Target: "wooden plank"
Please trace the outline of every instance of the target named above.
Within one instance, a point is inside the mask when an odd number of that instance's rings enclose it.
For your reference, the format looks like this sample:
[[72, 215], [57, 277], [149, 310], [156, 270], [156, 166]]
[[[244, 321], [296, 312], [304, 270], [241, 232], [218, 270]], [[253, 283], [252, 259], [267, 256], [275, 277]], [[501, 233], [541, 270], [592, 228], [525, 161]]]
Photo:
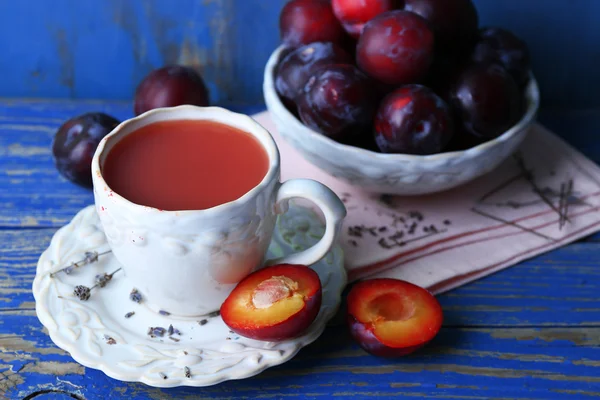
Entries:
[[[575, 393], [592, 396], [600, 393], [600, 328], [444, 328], [434, 342], [421, 351], [403, 359], [380, 359], [367, 355], [350, 340], [344, 327], [330, 327], [317, 342], [303, 350], [290, 362], [268, 370], [255, 377], [236, 382], [227, 382], [204, 389], [182, 388], [166, 390], [151, 388], [141, 384], [120, 382], [107, 377], [102, 372], [80, 366], [50, 341], [31, 312], [18, 314], [1, 312], [4, 323], [0, 326], [0, 365], [0, 395], [4, 389], [7, 398], [22, 398], [45, 388], [65, 391], [90, 399], [99, 394], [116, 398], [185, 398], [199, 395], [203, 398], [274, 398], [291, 397], [314, 398], [321, 397], [364, 398], [368, 397], [485, 398], [511, 398], [515, 399], [568, 398]], [[9, 327], [19, 327], [17, 333]]]
[[441, 296], [440, 300], [445, 311], [445, 327], [432, 344], [413, 356], [397, 360], [378, 359], [367, 355], [353, 343], [343, 325], [333, 324], [320, 339], [289, 362], [248, 380], [224, 383], [211, 388], [160, 390], [137, 384], [118, 382], [97, 371], [80, 367], [64, 352], [53, 345], [36, 317], [30, 288], [38, 255], [49, 243], [54, 229], [0, 230], [0, 339], [0, 386], [0, 391], [5, 390], [7, 398], [21, 398], [41, 390], [62, 390], [88, 399], [100, 394], [108, 398], [195, 398], [224, 398], [288, 397], [317, 398], [334, 396], [344, 398], [388, 397], [463, 398], [513, 398], [522, 399], [592, 397], [600, 394], [600, 272], [597, 266], [598, 245], [594, 243], [579, 243], [560, 249]]

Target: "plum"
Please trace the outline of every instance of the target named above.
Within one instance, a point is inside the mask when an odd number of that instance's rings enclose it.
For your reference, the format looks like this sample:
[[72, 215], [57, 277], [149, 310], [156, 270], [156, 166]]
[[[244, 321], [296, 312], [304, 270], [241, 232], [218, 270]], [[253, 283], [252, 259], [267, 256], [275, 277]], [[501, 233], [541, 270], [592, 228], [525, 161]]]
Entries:
[[381, 14], [370, 21], [366, 24], [358, 41], [356, 58], [358, 66], [370, 76], [384, 83], [397, 85], [417, 82], [425, 76], [433, 60], [434, 35], [426, 20], [416, 14], [407, 11], [397, 10]]
[[524, 87], [529, 80], [530, 72], [530, 61], [529, 50], [525, 42], [509, 31], [501, 28], [492, 27], [483, 29], [480, 31], [478, 40], [474, 48], [472, 56], [473, 61], [484, 63], [494, 62], [503, 66], [513, 77], [519, 86]]
[[450, 109], [448, 105], [430, 89], [424, 86], [414, 84], [400, 87], [386, 97], [379, 107], [375, 120], [375, 139], [380, 150], [385, 153], [399, 153], [421, 155], [433, 154], [441, 152], [451, 140], [454, 131], [454, 127]]
[[352, 65], [329, 65], [319, 69], [308, 80], [301, 95], [297, 98], [298, 110], [301, 119], [306, 126], [335, 140], [344, 143], [355, 140], [359, 136], [369, 133], [377, 104], [376, 93], [369, 78]]
[[342, 26], [333, 13], [329, 0], [290, 0], [283, 8], [280, 14], [279, 22], [281, 39], [284, 45], [291, 47], [296, 47], [314, 42], [330, 42], [341, 44], [347, 36]]
[[458, 75], [457, 80], [452, 84], [450, 93], [451, 103], [459, 120], [462, 121], [463, 128], [470, 134], [480, 138], [491, 139], [500, 135], [510, 128], [521, 118], [523, 111], [523, 100], [522, 95], [517, 84], [510, 74], [500, 65], [491, 63], [489, 64], [475, 64], [468, 67]]
[[335, 15], [342, 24], [345, 30], [354, 38], [358, 38], [362, 32], [364, 25], [370, 20], [376, 16], [384, 12], [390, 11], [399, 7], [400, 0], [372, 0], [368, 1], [362, 0], [332, 0], [332, 7]]
[[286, 55], [278, 65], [275, 74], [275, 86], [278, 93], [282, 98], [292, 103], [300, 93], [309, 77], [320, 67], [331, 64], [352, 64], [353, 60], [351, 56], [339, 46], [333, 43], [323, 42], [316, 42], [298, 48]]
[[261, 269], [244, 278], [232, 291], [220, 308], [220, 313], [224, 323], [234, 332], [246, 337], [258, 340], [271, 341], [286, 340], [297, 336], [304, 332], [312, 323], [320, 310], [322, 295], [321, 283], [318, 274], [309, 267], [301, 265], [280, 264]]
[[384, 357], [399, 357], [416, 351], [434, 338], [441, 328], [443, 320], [443, 314], [441, 306], [434, 296], [425, 289], [405, 281], [387, 278], [379, 278], [359, 282], [352, 287], [347, 297], [347, 322], [352, 336], [364, 350], [373, 355]]
[[99, 142], [120, 123], [117, 119], [104, 113], [95, 112], [93, 113], [86, 113], [70, 119], [60, 126], [54, 137], [52, 145], [52, 153], [56, 167], [60, 174], [72, 182], [84, 187], [92, 188], [91, 162]]
[[138, 86], [135, 93], [134, 108], [135, 115], [138, 115], [152, 109], [164, 107], [172, 107], [182, 105], [209, 106], [209, 96], [208, 91], [202, 78], [195, 70], [190, 67], [174, 65], [157, 69], [148, 74], [141, 82]]

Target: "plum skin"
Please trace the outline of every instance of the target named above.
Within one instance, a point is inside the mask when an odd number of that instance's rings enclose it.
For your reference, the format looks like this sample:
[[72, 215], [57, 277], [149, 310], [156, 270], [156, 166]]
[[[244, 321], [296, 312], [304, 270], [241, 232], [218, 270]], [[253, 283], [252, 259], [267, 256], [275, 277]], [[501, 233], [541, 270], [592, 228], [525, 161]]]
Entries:
[[318, 41], [331, 42], [342, 44], [346, 37], [345, 31], [333, 13], [329, 0], [290, 0], [283, 8], [280, 14], [279, 22], [280, 34], [283, 44], [290, 47], [296, 47]]
[[328, 42], [316, 42], [298, 48], [286, 54], [278, 65], [275, 72], [275, 86], [278, 94], [284, 99], [288, 101], [293, 102], [300, 93], [309, 77], [319, 68], [330, 64], [351, 64], [353, 60], [349, 54], [336, 44]]
[[404, 10], [418, 14], [428, 21], [431, 25], [435, 33], [436, 49], [439, 53], [459, 53], [464, 54], [469, 51], [476, 39], [479, 22], [477, 10], [472, 0], [405, 0]]
[[424, 155], [438, 153], [442, 151], [452, 138], [454, 131], [454, 126], [450, 109], [445, 102], [426, 87], [419, 85], [405, 85], [390, 94], [382, 101], [375, 118], [375, 139], [381, 151], [388, 153], [398, 153]]
[[318, 70], [308, 81], [301, 96], [297, 100], [298, 109], [301, 119], [306, 126], [332, 139], [342, 143], [353, 140], [370, 129], [377, 103], [371, 82], [369, 78], [352, 65], [329, 65]]
[[342, 24], [347, 33], [357, 40], [360, 36], [364, 26], [369, 20], [382, 13], [395, 9], [399, 7], [399, 0], [372, 0], [366, 2], [362, 0], [332, 0], [332, 7], [335, 15]]
[[92, 183], [91, 162], [97, 147], [101, 140], [115, 128], [121, 122], [111, 116], [104, 113], [86, 113], [70, 119], [62, 124], [57, 131], [53, 139], [52, 146], [52, 152], [55, 165], [60, 174], [72, 182], [81, 186], [88, 188], [92, 188]]
[[479, 38], [473, 50], [472, 59], [477, 62], [482, 63], [486, 63], [493, 62], [502, 65], [513, 77], [519, 86], [523, 87], [528, 83], [530, 75], [530, 59], [529, 50], [525, 42], [509, 31], [501, 28], [490, 27], [482, 29], [479, 34]]
[[347, 323], [352, 337], [359, 345], [363, 349], [370, 354], [380, 357], [385, 357], [389, 358], [405, 356], [418, 350], [426, 345], [429, 341], [417, 345], [397, 348], [388, 346], [381, 342], [367, 326], [367, 325], [360, 322], [352, 315], [347, 315]]
[[461, 121], [466, 132], [479, 138], [492, 139], [502, 134], [516, 124], [523, 114], [523, 97], [517, 84], [512, 77], [503, 67], [493, 64], [474, 64], [467, 68], [459, 75], [450, 92], [451, 102], [458, 119]]
[[190, 67], [178, 65], [173, 65], [160, 68], [152, 71], [141, 81], [135, 91], [134, 110], [135, 115], [139, 115], [147, 111], [158, 108], [167, 107], [172, 107], [182, 105], [209, 106], [209, 94], [205, 84], [202, 78], [195, 70]]
[[401, 10], [397, 10], [381, 14], [371, 20], [366, 24], [358, 41], [356, 57], [357, 65], [370, 76], [386, 84], [398, 85], [418, 82], [425, 76], [433, 60], [434, 35], [427, 21], [417, 14]]

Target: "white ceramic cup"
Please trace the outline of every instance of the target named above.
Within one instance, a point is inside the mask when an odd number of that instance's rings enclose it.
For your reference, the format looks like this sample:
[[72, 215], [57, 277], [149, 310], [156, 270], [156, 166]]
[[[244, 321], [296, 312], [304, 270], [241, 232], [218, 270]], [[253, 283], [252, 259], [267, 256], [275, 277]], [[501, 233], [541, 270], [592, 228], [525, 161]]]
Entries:
[[[92, 168], [95, 205], [110, 246], [116, 258], [122, 265], [126, 276], [152, 308], [183, 316], [199, 316], [218, 310], [236, 283], [253, 271], [264, 265], [283, 263], [311, 265], [324, 257], [336, 240], [346, 209], [335, 193], [322, 184], [312, 180], [296, 179], [280, 183], [280, 161], [278, 149], [270, 133], [250, 117], [216, 107], [179, 106], [152, 110], [123, 122], [101, 141], [92, 160]], [[107, 156], [113, 147], [126, 136], [146, 125], [164, 120], [210, 120], [235, 127], [251, 134], [261, 143], [269, 158], [269, 168], [262, 182], [238, 199], [205, 210], [164, 211], [129, 201], [112, 190], [103, 178], [102, 169]], [[326, 228], [323, 238], [311, 248], [276, 260], [264, 260], [274, 230], [277, 214], [286, 211], [289, 198], [304, 198], [313, 202], [323, 211]]]

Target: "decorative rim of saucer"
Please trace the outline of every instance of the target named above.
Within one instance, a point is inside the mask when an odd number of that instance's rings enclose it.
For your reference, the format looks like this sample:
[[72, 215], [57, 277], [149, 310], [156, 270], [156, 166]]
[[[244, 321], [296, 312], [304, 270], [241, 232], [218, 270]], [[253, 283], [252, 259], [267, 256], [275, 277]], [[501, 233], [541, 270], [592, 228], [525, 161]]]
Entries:
[[[198, 318], [183, 318], [157, 314], [143, 304], [126, 303], [125, 309], [117, 298], [128, 297], [132, 286], [121, 271], [104, 287], [93, 289], [89, 300], [81, 301], [72, 294], [76, 284], [93, 282], [95, 275], [114, 271], [119, 264], [111, 253], [91, 265], [79, 268], [70, 273], [51, 274], [77, 260], [87, 251], [103, 252], [109, 249], [94, 206], [88, 206], [79, 212], [71, 222], [57, 231], [48, 247], [39, 258], [35, 279], [32, 286], [38, 318], [48, 330], [51, 339], [56, 345], [69, 353], [75, 361], [87, 367], [101, 370], [110, 377], [122, 381], [141, 382], [151, 386], [163, 388], [182, 386], [200, 387], [213, 385], [228, 380], [247, 378], [258, 374], [268, 368], [288, 361], [302, 348], [316, 340], [325, 329], [327, 322], [337, 313], [347, 278], [343, 263], [343, 253], [339, 245], [332, 249], [325, 258], [312, 266], [321, 278], [323, 289], [322, 307], [316, 319], [306, 332], [297, 338], [278, 342], [261, 342], [239, 336], [230, 331], [218, 316], [199, 324]], [[307, 248], [316, 242], [324, 232], [323, 224], [311, 210], [291, 204], [288, 212], [279, 217], [269, 252], [274, 256]], [[167, 325], [182, 327], [183, 335], [171, 340], [165, 340], [172, 337], [149, 337], [146, 328], [150, 321]], [[131, 307], [135, 307], [135, 317], [122, 317]]]

